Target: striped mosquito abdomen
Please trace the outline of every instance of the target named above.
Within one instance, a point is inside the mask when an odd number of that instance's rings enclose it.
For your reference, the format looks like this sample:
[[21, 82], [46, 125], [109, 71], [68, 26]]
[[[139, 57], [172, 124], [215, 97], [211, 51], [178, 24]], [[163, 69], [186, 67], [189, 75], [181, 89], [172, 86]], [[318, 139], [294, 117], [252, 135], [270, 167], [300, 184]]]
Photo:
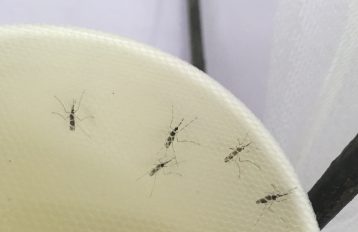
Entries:
[[75, 116], [74, 105], [71, 110], [71, 113], [69, 114], [70, 130], [74, 131], [75, 129]]
[[285, 194], [277, 194], [267, 195], [263, 198], [260, 199], [256, 201], [256, 204], [265, 204], [271, 201], [276, 201], [277, 199], [285, 196], [289, 194], [287, 193], [283, 193]]
[[170, 132], [168, 137], [165, 143], [165, 147], [168, 148], [169, 148], [172, 143], [173, 143], [176, 135], [180, 126], [182, 123], [184, 119], [182, 119], [180, 123]]
[[173, 142], [176, 134], [177, 128], [177, 127], [172, 131], [170, 132], [165, 144], [165, 147], [167, 148], [171, 147], [170, 146]]
[[150, 176], [152, 176], [156, 174], [159, 170], [165, 167], [167, 167], [165, 166], [175, 158], [173, 158], [167, 161], [163, 162], [162, 162], [156, 165], [149, 173]]
[[237, 149], [236, 151], [235, 149], [234, 151], [229, 154], [229, 155], [225, 157], [224, 161], [227, 162], [228, 162], [234, 158], [238, 153]]
[[160, 164], [157, 165], [157, 166], [150, 171], [149, 176], [152, 176], [156, 174], [160, 169]]

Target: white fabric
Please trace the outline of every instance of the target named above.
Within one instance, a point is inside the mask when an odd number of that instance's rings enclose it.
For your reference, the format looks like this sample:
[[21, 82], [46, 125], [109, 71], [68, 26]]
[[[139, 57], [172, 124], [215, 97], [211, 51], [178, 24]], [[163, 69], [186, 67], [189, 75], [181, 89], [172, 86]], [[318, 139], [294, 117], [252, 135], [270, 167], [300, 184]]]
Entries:
[[189, 59], [187, 22], [185, 1], [177, 0], [153, 0], [149, 1], [143, 0], [132, 0], [128, 1], [124, 0], [75, 0], [71, 1], [57, 0], [33, 0], [29, 1], [25, 0], [1, 0], [0, 19], [0, 24], [47, 24], [63, 26], [76, 26], [108, 32], [131, 38], [158, 48], [187, 60]]
[[[355, 64], [357, 58], [357, 24], [358, 6], [355, 0], [319, 0], [315, 1], [305, 0], [288, 1], [284, 0], [204, 0], [202, 6], [206, 55], [209, 73], [242, 100], [264, 123], [278, 141], [295, 168], [305, 189], [309, 190], [329, 164], [357, 132], [358, 126], [354, 119], [358, 117], [358, 108], [355, 102], [358, 71]], [[175, 0], [93, 1], [1, 0], [0, 24], [19, 23], [39, 23], [78, 26], [100, 30], [126, 36], [153, 46], [187, 60], [189, 56], [187, 18], [185, 1]], [[326, 228], [326, 232], [344, 230], [349, 232], [358, 231], [358, 226], [355, 222], [358, 205], [357, 200], [353, 200]]]
[[[356, 62], [358, 58], [357, 42], [358, 38], [358, 6], [356, 1], [298, 1], [265, 1], [268, 7], [263, 5], [262, 1], [207, 1], [204, 8], [205, 35], [209, 73], [227, 86], [248, 105], [264, 123], [281, 145], [297, 171], [304, 188], [308, 191], [333, 160], [358, 131], [358, 108], [356, 104], [358, 81], [358, 71]], [[353, 200], [323, 231], [357, 231], [358, 227], [356, 222], [358, 205], [357, 200]]]

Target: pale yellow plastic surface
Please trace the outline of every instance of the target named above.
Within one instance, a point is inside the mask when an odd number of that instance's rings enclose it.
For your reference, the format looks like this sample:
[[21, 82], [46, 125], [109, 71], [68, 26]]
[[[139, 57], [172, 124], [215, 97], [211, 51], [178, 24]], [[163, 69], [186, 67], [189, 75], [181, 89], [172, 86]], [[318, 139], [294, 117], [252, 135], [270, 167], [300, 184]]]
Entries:
[[[275, 231], [313, 232], [318, 230], [312, 210], [289, 163], [271, 137], [245, 106], [209, 77], [186, 63], [148, 47], [124, 39], [95, 32], [51, 27], [20, 26], [0, 28], [0, 232], [110, 232], [144, 231], [148, 232]], [[69, 111], [75, 98], [78, 102], [84, 90], [84, 95], [77, 116], [81, 118], [92, 116], [81, 121], [75, 118], [76, 126], [75, 131], [70, 131], [69, 119], [64, 120], [52, 111], [68, 116], [55, 96], [65, 104]], [[173, 141], [174, 148], [165, 149], [164, 144], [168, 136], [173, 108], [173, 128], [184, 118], [181, 128], [192, 120], [198, 118], [177, 134], [179, 140], [189, 140], [199, 144]], [[296, 187], [282, 202], [275, 202], [265, 209], [255, 201], [275, 191], [271, 185], [277, 185], [283, 193]], [[259, 166], [261, 170], [249, 162], [239, 162], [241, 169], [239, 178], [239, 169], [234, 161], [225, 163], [224, 159], [238, 143], [237, 138], [243, 143], [252, 143], [240, 154], [241, 160], [250, 160]], [[161, 161], [170, 159], [176, 155], [178, 164], [173, 161], [152, 176], [148, 173]]]

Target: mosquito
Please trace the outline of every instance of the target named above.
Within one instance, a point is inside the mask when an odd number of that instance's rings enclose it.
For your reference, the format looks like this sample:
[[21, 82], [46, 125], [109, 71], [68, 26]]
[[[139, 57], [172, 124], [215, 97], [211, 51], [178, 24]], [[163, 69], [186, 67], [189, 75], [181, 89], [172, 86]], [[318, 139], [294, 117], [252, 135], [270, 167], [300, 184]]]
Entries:
[[[160, 161], [159, 159], [159, 163], [155, 164], [155, 165], [150, 171], [146, 173], [142, 176], [137, 179], [137, 181], [141, 179], [143, 177], [147, 175], [151, 176], [149, 177], [154, 177], [154, 179], [153, 183], [149, 197], [151, 197], [155, 186], [157, 174], [159, 174], [159, 171], [163, 170], [164, 175], [175, 174], [179, 176], [183, 176], [179, 173], [173, 172], [165, 172], [165, 168], [170, 167], [169, 164], [176, 158], [174, 157], [170, 159], [165, 161]], [[176, 164], [177, 166], [177, 163]]]
[[183, 125], [184, 119], [183, 117], [181, 120], [174, 128], [172, 127], [174, 118], [174, 114], [173, 105], [172, 108], [172, 115], [170, 125], [170, 130], [168, 134], [168, 136], [165, 141], [164, 146], [158, 153], [164, 148], [166, 149], [166, 153], [171, 146], [175, 154], [174, 144], [175, 140], [177, 142], [184, 142], [200, 145], [200, 144], [194, 141], [186, 140], [179, 140], [178, 138], [178, 134], [185, 129], [190, 125], [196, 120], [199, 119], [196, 117], [189, 122], [187, 124]]
[[223, 159], [225, 163], [231, 162], [235, 162], [235, 163], [238, 168], [238, 173], [239, 171], [238, 177], [241, 178], [241, 172], [240, 163], [249, 163], [254, 166], [258, 169], [261, 170], [261, 167], [254, 162], [250, 160], [242, 160], [240, 156], [240, 153], [244, 151], [250, 144], [251, 146], [251, 142], [250, 142], [246, 144], [241, 144], [241, 143], [238, 138], [239, 145], [232, 148], [228, 148], [233, 151]]
[[90, 118], [95, 118], [92, 116], [87, 116], [83, 118], [80, 118], [75, 114], [79, 111], [81, 104], [85, 91], [83, 91], [80, 97], [80, 99], [77, 108], [76, 107], [76, 99], [73, 99], [73, 102], [69, 111], [66, 108], [63, 102], [56, 96], [54, 96], [57, 101], [59, 102], [62, 107], [64, 111], [67, 115], [64, 115], [57, 112], [51, 112], [54, 114], [59, 116], [66, 121], [69, 120], [69, 127], [70, 131], [75, 131], [76, 127], [76, 124], [85, 134], [89, 135], [85, 132], [84, 132], [82, 128], [76, 123], [76, 119], [80, 120], [78, 121], [83, 121]]
[[[274, 192], [268, 194], [262, 198], [261, 198], [256, 201], [256, 204], [261, 205], [259, 204], [264, 205], [262, 212], [258, 218], [255, 224], [256, 226], [263, 215], [265, 212], [265, 210], [269, 210], [270, 212], [274, 213], [274, 212], [271, 208], [272, 205], [277, 202], [281, 202], [286, 200], [288, 199], [284, 197], [292, 193], [297, 187], [293, 188], [286, 192], [282, 192], [278, 190], [278, 189], [275, 185], [271, 184], [274, 190]], [[285, 220], [281, 217], [279, 217], [282, 222], [285, 222]]]

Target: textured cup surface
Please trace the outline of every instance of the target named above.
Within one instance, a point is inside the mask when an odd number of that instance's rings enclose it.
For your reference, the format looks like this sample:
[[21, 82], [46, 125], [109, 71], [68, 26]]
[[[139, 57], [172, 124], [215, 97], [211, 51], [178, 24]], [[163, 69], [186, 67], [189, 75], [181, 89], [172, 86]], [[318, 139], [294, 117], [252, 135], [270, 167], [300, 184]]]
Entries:
[[[0, 106], [0, 184], [0, 231], [24, 232], [97, 231], [154, 231], [158, 232], [233, 231], [295, 231], [309, 232], [318, 231], [311, 207], [289, 163], [269, 134], [245, 106], [211, 78], [184, 62], [149, 47], [121, 38], [95, 32], [54, 27], [19, 26], [0, 28]], [[266, 196], [277, 196], [279, 200], [270, 200]]]

